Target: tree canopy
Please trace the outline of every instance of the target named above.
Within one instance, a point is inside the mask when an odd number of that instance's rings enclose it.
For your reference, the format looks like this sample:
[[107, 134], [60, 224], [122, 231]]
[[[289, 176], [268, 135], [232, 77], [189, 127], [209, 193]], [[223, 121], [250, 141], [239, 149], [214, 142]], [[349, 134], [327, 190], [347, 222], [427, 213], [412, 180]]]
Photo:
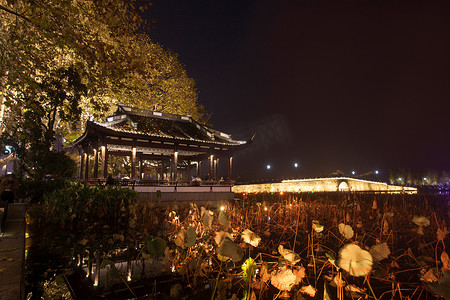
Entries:
[[[176, 54], [151, 41], [149, 37], [139, 33], [139, 28], [144, 25], [139, 12], [148, 8], [150, 4], [145, 1], [128, 0], [0, 0], [0, 100], [2, 104], [1, 120], [3, 128], [26, 135], [27, 126], [30, 121], [29, 116], [41, 120], [38, 125], [52, 126], [45, 129], [54, 133], [57, 128], [69, 128], [69, 126], [82, 126], [88, 115], [99, 119], [112, 109], [115, 103], [122, 103], [132, 106], [180, 114], [189, 114], [200, 121], [205, 121], [206, 114], [204, 109], [197, 101], [197, 93], [194, 80], [187, 75], [184, 65], [179, 61]], [[63, 76], [64, 72], [69, 72], [80, 80], [78, 87], [68, 85], [68, 78]], [[49, 91], [58, 83], [66, 86], [62, 90], [63, 95]], [[45, 110], [57, 113], [50, 116]], [[44, 105], [40, 111], [35, 107]]]

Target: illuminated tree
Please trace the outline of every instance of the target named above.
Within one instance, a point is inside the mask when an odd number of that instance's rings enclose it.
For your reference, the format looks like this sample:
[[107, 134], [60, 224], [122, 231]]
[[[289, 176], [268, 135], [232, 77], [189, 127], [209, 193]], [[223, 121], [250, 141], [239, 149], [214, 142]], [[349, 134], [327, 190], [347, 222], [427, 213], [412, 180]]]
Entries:
[[46, 163], [39, 159], [51, 161], [55, 132], [70, 133], [72, 138], [82, 131], [88, 115], [99, 119], [119, 102], [132, 106], [156, 109], [167, 112], [191, 115], [200, 120], [206, 115], [202, 106], [198, 105], [194, 80], [188, 77], [184, 68], [175, 54], [152, 42], [147, 36], [136, 33], [145, 24], [138, 13], [148, 8], [146, 1], [136, 0], [0, 0], [0, 103], [1, 107], [0, 122], [3, 143], [12, 144], [23, 161], [22, 166], [38, 178], [48, 170], [35, 170]]
[[50, 74], [60, 69], [74, 68], [80, 75], [83, 83], [86, 87], [86, 95], [79, 100], [83, 112], [80, 126], [89, 115], [99, 119], [118, 102], [145, 108], [156, 108], [162, 111], [185, 114], [190, 114], [199, 120], [205, 115], [203, 107], [198, 104], [194, 80], [188, 77], [183, 65], [178, 61], [176, 55], [151, 42], [148, 37], [136, 33], [143, 23], [138, 11], [147, 9], [149, 4], [137, 5], [138, 0], [58, 0], [10, 1], [0, 0], [0, 52], [0, 71], [2, 112], [0, 118], [3, 127], [9, 128], [12, 120], [17, 120], [17, 113], [23, 105], [24, 93], [30, 98], [37, 97], [42, 93], [41, 82]]
[[440, 178], [440, 180], [438, 181], [442, 182], [446, 182], [450, 180], [450, 178], [447, 172], [446, 171], [442, 171]]
[[[27, 90], [33, 91], [32, 87], [24, 89], [18, 96], [22, 107], [14, 112], [16, 119], [2, 134], [2, 142], [13, 146], [16, 154], [21, 160], [21, 171], [25, 171], [35, 179], [43, 179], [51, 169], [53, 174], [57, 173], [65, 176], [74, 174], [74, 161], [60, 153], [54, 153], [52, 148], [55, 136], [55, 128], [66, 128], [75, 126], [81, 114], [80, 101], [86, 91], [86, 87], [81, 81], [80, 74], [72, 67], [60, 69], [41, 78], [40, 82], [35, 82], [31, 85], [39, 88], [40, 94], [28, 94]], [[67, 166], [58, 170], [61, 165]]]

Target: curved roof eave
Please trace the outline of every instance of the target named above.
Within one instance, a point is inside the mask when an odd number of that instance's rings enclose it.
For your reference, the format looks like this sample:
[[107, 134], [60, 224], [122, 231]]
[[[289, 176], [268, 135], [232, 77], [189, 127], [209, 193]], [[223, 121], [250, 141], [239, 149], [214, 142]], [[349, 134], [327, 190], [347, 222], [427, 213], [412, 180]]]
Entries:
[[139, 138], [147, 138], [152, 137], [162, 139], [168, 139], [174, 141], [194, 142], [213, 145], [219, 145], [236, 148], [244, 147], [252, 141], [232, 141], [235, 143], [227, 143], [215, 141], [207, 141], [195, 139], [190, 139], [174, 137], [173, 136], [148, 134], [143, 134], [127, 130], [116, 130], [105, 126], [98, 122], [92, 121], [87, 121], [86, 125], [86, 129], [82, 136], [81, 136], [76, 140], [72, 143], [72, 147], [78, 145], [88, 138], [90, 129], [99, 130], [105, 134], [115, 135], [120, 134], [126, 135], [130, 137]]

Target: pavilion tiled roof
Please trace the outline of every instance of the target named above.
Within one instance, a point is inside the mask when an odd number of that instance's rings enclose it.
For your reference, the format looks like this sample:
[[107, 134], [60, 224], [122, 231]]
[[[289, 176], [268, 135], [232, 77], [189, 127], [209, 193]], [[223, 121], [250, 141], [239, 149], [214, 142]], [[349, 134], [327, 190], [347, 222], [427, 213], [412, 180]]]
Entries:
[[188, 116], [177, 115], [147, 110], [134, 108], [119, 104], [117, 110], [113, 116], [107, 117], [104, 122], [92, 122], [97, 125], [117, 132], [135, 134], [186, 141], [194, 141], [224, 145], [243, 145], [248, 142], [233, 140], [230, 135], [201, 124], [192, 119], [192, 117]]

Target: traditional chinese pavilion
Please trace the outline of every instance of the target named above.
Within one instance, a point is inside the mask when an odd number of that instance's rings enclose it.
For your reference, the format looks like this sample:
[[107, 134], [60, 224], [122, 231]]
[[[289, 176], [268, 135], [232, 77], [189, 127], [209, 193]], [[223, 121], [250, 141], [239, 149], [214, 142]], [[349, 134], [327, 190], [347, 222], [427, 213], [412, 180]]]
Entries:
[[[147, 183], [152, 183], [164, 181], [168, 183], [187, 182], [193, 177], [202, 177], [208, 181], [213, 182], [218, 181], [218, 174], [219, 164], [226, 164], [228, 171], [225, 180], [231, 181], [233, 153], [247, 146], [251, 141], [243, 141], [233, 140], [230, 135], [199, 123], [190, 116], [177, 115], [129, 107], [119, 104], [115, 113], [101, 122], [89, 120], [86, 125], [86, 129], [83, 135], [71, 145], [79, 150], [81, 161], [80, 180], [104, 180], [108, 175], [108, 166], [110, 170], [114, 167], [108, 164], [112, 157], [126, 157], [130, 164], [130, 171], [126, 175], [132, 182]], [[201, 169], [208, 170], [205, 174], [200, 174]], [[207, 167], [201, 166], [206, 163]]]

